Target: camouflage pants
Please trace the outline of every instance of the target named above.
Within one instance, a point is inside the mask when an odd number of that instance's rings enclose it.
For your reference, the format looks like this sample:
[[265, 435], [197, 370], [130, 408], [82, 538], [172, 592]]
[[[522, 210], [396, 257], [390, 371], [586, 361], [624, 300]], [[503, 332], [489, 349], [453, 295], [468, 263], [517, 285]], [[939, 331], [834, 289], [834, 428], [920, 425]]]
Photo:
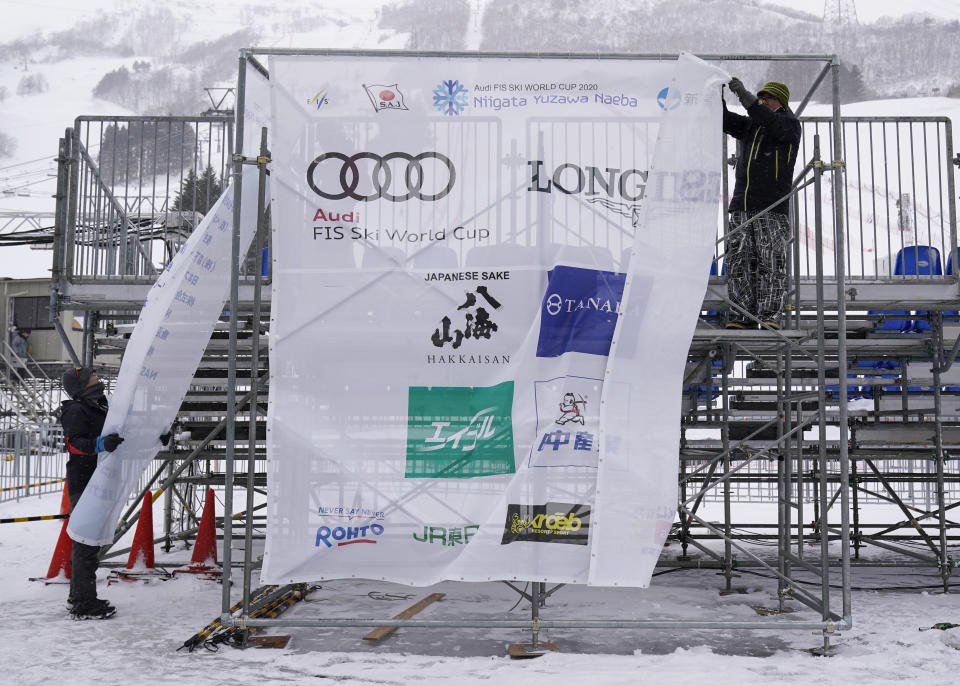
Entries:
[[[780, 324], [787, 287], [787, 266], [788, 248], [792, 235], [789, 219], [785, 214], [767, 213], [726, 240], [725, 265], [729, 298], [735, 304], [753, 315], [761, 321]], [[752, 214], [742, 211], [730, 212], [729, 228], [731, 232], [749, 218]], [[731, 309], [728, 322], [740, 324], [754, 324], [752, 320]]]

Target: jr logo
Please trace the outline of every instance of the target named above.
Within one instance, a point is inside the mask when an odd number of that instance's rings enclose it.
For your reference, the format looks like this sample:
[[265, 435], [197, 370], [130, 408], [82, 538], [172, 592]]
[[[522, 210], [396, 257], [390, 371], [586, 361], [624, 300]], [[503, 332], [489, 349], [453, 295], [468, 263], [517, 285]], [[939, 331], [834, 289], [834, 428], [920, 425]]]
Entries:
[[466, 478], [515, 472], [512, 421], [513, 381], [490, 387], [410, 387], [408, 399], [407, 455], [405, 474], [406, 478]]

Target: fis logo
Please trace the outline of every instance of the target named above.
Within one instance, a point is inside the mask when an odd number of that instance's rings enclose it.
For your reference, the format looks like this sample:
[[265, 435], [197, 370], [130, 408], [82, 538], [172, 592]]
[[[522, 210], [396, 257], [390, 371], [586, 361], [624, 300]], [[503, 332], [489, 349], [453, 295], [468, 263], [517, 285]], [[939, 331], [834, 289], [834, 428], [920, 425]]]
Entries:
[[317, 110], [321, 109], [322, 105], [329, 104], [326, 94], [327, 90], [321, 90], [315, 94], [312, 98], [308, 100], [308, 104], [315, 105]]
[[577, 352], [604, 356], [608, 355], [617, 318], [625, 281], [625, 274], [559, 265], [549, 272], [547, 290], [541, 306], [541, 320], [536, 357], [557, 357], [567, 352]]
[[510, 381], [490, 387], [410, 387], [408, 398], [408, 421], [405, 478], [467, 478], [515, 473], [512, 419], [514, 384]]

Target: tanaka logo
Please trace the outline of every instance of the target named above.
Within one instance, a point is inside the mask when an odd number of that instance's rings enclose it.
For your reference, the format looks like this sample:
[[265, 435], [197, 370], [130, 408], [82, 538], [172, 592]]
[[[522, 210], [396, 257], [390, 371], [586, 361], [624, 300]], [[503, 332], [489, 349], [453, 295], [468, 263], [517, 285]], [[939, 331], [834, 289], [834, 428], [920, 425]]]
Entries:
[[404, 97], [397, 84], [385, 85], [374, 84], [370, 85], [362, 84], [375, 110], [379, 112], [386, 110], [408, 110], [408, 108], [404, 103]]
[[409, 387], [406, 465], [405, 478], [466, 478], [515, 473], [512, 416], [514, 384], [509, 381], [490, 387]]
[[600, 355], [608, 355], [617, 318], [625, 280], [625, 274], [559, 265], [549, 272], [547, 290], [541, 306], [541, 320], [537, 351], [537, 357], [556, 357], [568, 352], [576, 352]]
[[589, 505], [552, 502], [541, 505], [531, 505], [509, 504], [501, 545], [523, 541], [545, 543], [555, 543], [579, 545], [587, 545], [590, 514]]
[[413, 199], [428, 202], [436, 201], [448, 195], [453, 188], [456, 180], [456, 172], [453, 162], [442, 153], [430, 151], [414, 155], [401, 152], [391, 152], [382, 155], [370, 152], [361, 152], [350, 155], [338, 152], [326, 152], [314, 159], [307, 168], [306, 179], [309, 186], [318, 196], [331, 200], [351, 199], [366, 202], [382, 199], [392, 202], [403, 202]]
[[449, 116], [459, 116], [468, 105], [468, 89], [457, 80], [447, 80], [442, 82], [433, 89], [433, 104], [435, 108], [443, 114]]

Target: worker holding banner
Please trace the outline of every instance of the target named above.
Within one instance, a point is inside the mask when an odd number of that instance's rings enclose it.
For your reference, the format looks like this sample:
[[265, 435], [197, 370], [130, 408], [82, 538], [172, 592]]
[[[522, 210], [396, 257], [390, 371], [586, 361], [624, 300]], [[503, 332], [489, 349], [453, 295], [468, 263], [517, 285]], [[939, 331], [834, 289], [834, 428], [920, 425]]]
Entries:
[[[62, 382], [64, 391], [72, 398], [61, 403], [60, 418], [69, 455], [67, 466], [67, 486], [72, 512], [97, 467], [97, 457], [100, 452], [112, 452], [125, 440], [116, 433], [101, 435], [106, 418], [108, 406], [104, 385], [89, 367], [76, 367], [63, 373]], [[116, 608], [107, 601], [97, 598], [96, 587], [99, 547], [74, 540], [71, 557], [72, 570], [68, 602], [73, 619], [109, 618], [115, 614]]]
[[729, 207], [729, 227], [725, 256], [728, 291], [732, 303], [738, 308], [729, 312], [726, 327], [740, 329], [756, 328], [758, 321], [768, 328], [780, 329], [787, 286], [787, 250], [792, 234], [788, 213], [788, 201], [801, 134], [800, 122], [788, 106], [789, 90], [783, 83], [771, 82], [764, 85], [756, 95], [746, 89], [740, 79], [734, 77], [728, 85], [747, 111], [747, 117], [728, 111], [724, 102], [723, 131], [742, 142], [735, 169], [735, 188]]

